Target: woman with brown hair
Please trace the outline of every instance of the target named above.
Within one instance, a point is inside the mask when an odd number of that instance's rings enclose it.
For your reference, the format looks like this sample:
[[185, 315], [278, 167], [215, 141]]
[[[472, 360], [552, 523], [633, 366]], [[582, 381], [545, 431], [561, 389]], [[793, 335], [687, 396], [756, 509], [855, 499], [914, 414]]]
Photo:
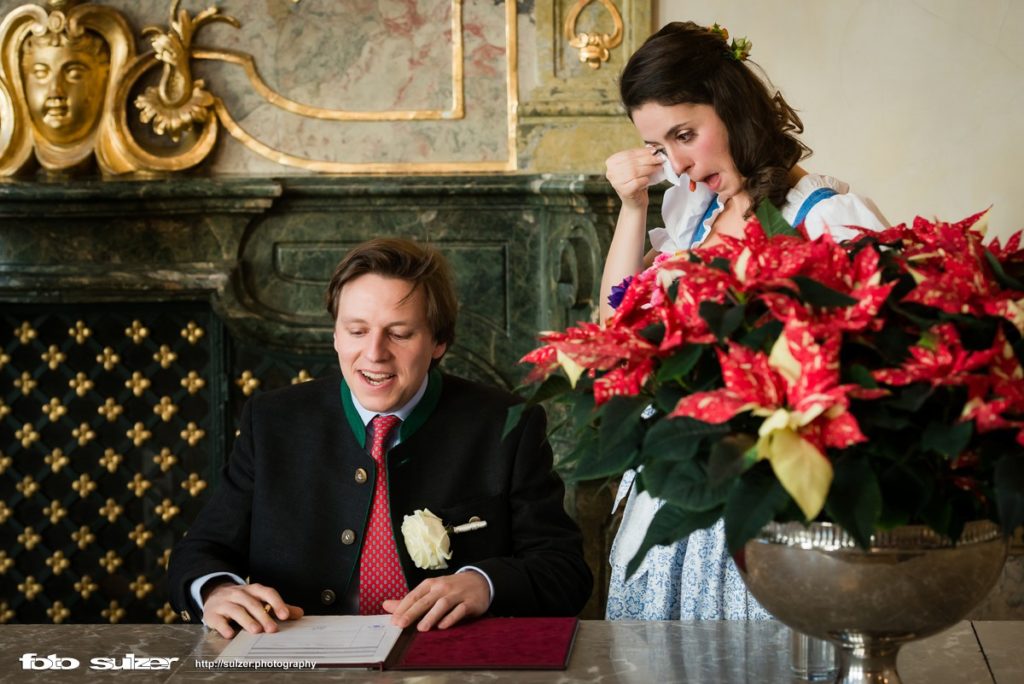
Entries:
[[[870, 200], [851, 193], [847, 184], [829, 176], [810, 174], [797, 164], [811, 152], [796, 136], [804, 130], [797, 113], [747, 65], [751, 43], [745, 39], [729, 40], [727, 31], [717, 25], [707, 29], [690, 22], [674, 22], [652, 35], [628, 61], [620, 80], [621, 99], [645, 146], [618, 152], [607, 160], [607, 176], [622, 204], [602, 278], [601, 322], [611, 316], [623, 282], [649, 264], [658, 251], [671, 253], [715, 244], [724, 235], [739, 237], [761, 202], [772, 202], [791, 225], [801, 224], [812, 239], [828, 231], [836, 241], [857, 236], [856, 227], [880, 231], [888, 223]], [[770, 617], [745, 589], [726, 548], [722, 521], [669, 546], [653, 548], [632, 578], [624, 573], [660, 503], [632, 486], [637, 473], [630, 471], [623, 478], [615, 505], [628, 496], [623, 521], [611, 551], [612, 571], [607, 612], [608, 619], [765, 619]], [[651, 251], [645, 256], [648, 187], [667, 179], [674, 185], [664, 193], [662, 208], [664, 227], [650, 231]]]

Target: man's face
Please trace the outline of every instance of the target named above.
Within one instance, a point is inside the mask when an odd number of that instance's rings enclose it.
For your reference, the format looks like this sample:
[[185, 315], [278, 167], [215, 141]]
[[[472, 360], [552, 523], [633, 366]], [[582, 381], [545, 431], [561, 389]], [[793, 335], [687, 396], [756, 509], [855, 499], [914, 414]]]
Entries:
[[109, 66], [88, 51], [77, 50], [67, 45], [36, 45], [22, 56], [22, 70], [26, 99], [32, 119], [40, 133], [55, 144], [70, 144], [84, 137], [95, 125], [102, 105]]
[[416, 394], [428, 372], [432, 359], [439, 359], [446, 351], [446, 344], [437, 343], [427, 321], [425, 296], [420, 287], [413, 290], [409, 281], [367, 273], [346, 283], [339, 294], [334, 335], [334, 345], [344, 379], [361, 405], [370, 411], [381, 413], [399, 409]]

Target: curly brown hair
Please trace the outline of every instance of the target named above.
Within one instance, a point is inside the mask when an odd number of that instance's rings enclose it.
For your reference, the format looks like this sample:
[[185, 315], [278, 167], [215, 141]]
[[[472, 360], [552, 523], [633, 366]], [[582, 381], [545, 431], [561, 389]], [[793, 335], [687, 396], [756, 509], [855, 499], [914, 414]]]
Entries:
[[630, 117], [636, 108], [652, 102], [664, 106], [683, 104], [704, 104], [712, 106], [728, 131], [730, 153], [737, 168], [745, 179], [745, 190], [752, 199], [748, 217], [765, 197], [778, 207], [783, 206], [789, 187], [788, 176], [791, 169], [812, 152], [796, 135], [803, 132], [803, 124], [794, 110], [777, 90], [773, 94], [766, 83], [754, 73], [745, 61], [737, 60], [721, 35], [692, 22], [671, 22], [648, 38], [629, 60], [620, 78], [620, 97]]

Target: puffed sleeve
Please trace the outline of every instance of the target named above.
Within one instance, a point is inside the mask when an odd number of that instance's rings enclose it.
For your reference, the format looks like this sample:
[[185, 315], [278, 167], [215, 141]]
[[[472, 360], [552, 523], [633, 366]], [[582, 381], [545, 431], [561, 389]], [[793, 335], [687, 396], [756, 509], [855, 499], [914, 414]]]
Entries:
[[804, 223], [807, 233], [812, 239], [818, 237], [828, 230], [834, 239], [839, 242], [855, 238], [859, 233], [853, 227], [876, 231], [880, 231], [890, 225], [873, 201], [866, 197], [850, 192], [849, 185], [830, 176], [810, 174], [800, 180], [787, 196], [787, 203], [782, 213], [784, 218], [792, 224], [804, 201], [815, 191], [822, 188], [832, 189], [836, 194], [820, 201], [807, 213]]

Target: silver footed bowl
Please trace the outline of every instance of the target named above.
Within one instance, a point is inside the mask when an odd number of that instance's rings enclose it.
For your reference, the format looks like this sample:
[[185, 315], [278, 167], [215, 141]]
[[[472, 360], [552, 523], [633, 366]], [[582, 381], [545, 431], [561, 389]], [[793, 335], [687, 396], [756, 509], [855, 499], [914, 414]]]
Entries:
[[841, 527], [827, 523], [771, 523], [744, 546], [744, 557], [738, 563], [742, 577], [753, 596], [780, 621], [801, 632], [836, 643], [840, 657], [839, 682], [900, 682], [895, 666], [898, 649], [905, 642], [935, 634], [963, 619], [990, 591], [998, 579], [1007, 556], [1008, 544], [997, 525], [990, 521], [968, 522], [957, 544], [924, 526], [907, 526], [874, 535], [869, 550], [862, 550]]

